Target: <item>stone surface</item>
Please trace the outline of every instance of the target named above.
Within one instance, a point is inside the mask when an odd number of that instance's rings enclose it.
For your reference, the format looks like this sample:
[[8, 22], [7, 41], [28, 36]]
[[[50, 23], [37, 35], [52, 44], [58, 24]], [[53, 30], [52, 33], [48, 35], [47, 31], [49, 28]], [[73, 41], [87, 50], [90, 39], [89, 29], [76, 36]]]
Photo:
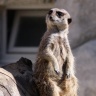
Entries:
[[77, 48], [73, 51], [76, 61], [77, 79], [78, 77], [79, 83], [79, 96], [96, 96], [96, 83], [95, 85], [96, 81], [96, 40], [91, 40], [93, 41], [90, 41], [87, 43]]
[[19, 92], [17, 88], [16, 82], [14, 78], [11, 73], [10, 73], [2, 68], [0, 68], [0, 96], [20, 96]]
[[0, 96], [39, 96], [38, 93], [37, 88], [36, 90], [36, 86], [34, 82], [32, 76], [33, 78], [32, 71], [32, 62], [29, 60], [25, 58], [21, 58], [20, 60], [15, 63], [10, 64], [2, 67], [1, 69], [0, 67]]
[[2, 26], [2, 20], [3, 22], [2, 18], [3, 20], [2, 15], [2, 10], [0, 10], [0, 57], [1, 59], [2, 50], [1, 52], [2, 48], [2, 29], [3, 31]]

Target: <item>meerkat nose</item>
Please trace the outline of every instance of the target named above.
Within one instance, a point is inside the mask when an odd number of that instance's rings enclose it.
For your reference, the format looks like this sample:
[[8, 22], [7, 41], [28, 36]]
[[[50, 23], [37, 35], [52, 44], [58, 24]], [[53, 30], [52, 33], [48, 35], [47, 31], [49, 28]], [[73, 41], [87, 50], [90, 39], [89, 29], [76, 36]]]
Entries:
[[51, 16], [48, 18], [52, 21], [54, 21], [52, 16]]

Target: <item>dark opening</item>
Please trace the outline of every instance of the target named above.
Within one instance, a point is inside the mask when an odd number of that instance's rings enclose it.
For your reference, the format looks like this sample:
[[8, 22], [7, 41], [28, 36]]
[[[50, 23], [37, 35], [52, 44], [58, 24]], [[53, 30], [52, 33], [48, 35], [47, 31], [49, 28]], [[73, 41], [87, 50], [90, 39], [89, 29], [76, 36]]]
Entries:
[[12, 31], [12, 29], [13, 25], [16, 12], [16, 10], [7, 10], [7, 47], [9, 45], [9, 41]]
[[46, 29], [45, 21], [45, 17], [21, 17], [20, 20], [19, 27], [17, 33], [18, 33], [16, 38], [15, 47], [37, 47], [39, 45], [41, 38], [44, 33]]

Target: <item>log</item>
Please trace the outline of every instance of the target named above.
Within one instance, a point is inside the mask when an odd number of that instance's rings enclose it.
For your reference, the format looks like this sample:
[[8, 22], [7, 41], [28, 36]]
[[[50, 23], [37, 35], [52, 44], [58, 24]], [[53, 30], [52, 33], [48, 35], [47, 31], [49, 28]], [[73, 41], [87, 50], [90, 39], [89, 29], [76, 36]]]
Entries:
[[0, 96], [39, 96], [39, 93], [36, 85], [34, 81], [32, 67], [32, 63], [29, 59], [25, 58], [21, 57], [23, 58], [18, 59], [20, 60], [15, 63], [12, 63], [1, 67], [0, 70]]

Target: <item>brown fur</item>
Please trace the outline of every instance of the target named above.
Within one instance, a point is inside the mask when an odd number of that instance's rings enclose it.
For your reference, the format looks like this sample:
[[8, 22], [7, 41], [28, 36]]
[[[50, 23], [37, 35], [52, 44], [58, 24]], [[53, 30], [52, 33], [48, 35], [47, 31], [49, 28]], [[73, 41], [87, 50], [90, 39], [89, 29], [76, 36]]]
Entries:
[[[69, 26], [68, 22], [65, 21], [70, 18], [70, 16], [68, 12], [63, 9], [52, 8], [54, 9], [50, 9], [53, 11], [51, 15], [52, 17], [53, 15], [53, 19], [55, 18], [54, 22], [50, 22], [49, 17], [49, 15], [46, 16], [47, 30], [44, 35], [42, 39], [39, 47], [39, 51], [38, 53], [34, 71], [35, 81], [38, 87], [40, 94], [40, 96], [77, 96], [77, 78], [75, 77], [74, 70], [74, 57], [73, 57], [69, 43], [67, 33], [68, 35], [68, 30]], [[60, 11], [64, 13], [66, 15], [58, 19], [56, 16], [55, 16], [57, 11]], [[65, 20], [64, 23], [60, 24], [55, 20], [59, 19]], [[53, 23], [56, 21], [58, 23]]]

